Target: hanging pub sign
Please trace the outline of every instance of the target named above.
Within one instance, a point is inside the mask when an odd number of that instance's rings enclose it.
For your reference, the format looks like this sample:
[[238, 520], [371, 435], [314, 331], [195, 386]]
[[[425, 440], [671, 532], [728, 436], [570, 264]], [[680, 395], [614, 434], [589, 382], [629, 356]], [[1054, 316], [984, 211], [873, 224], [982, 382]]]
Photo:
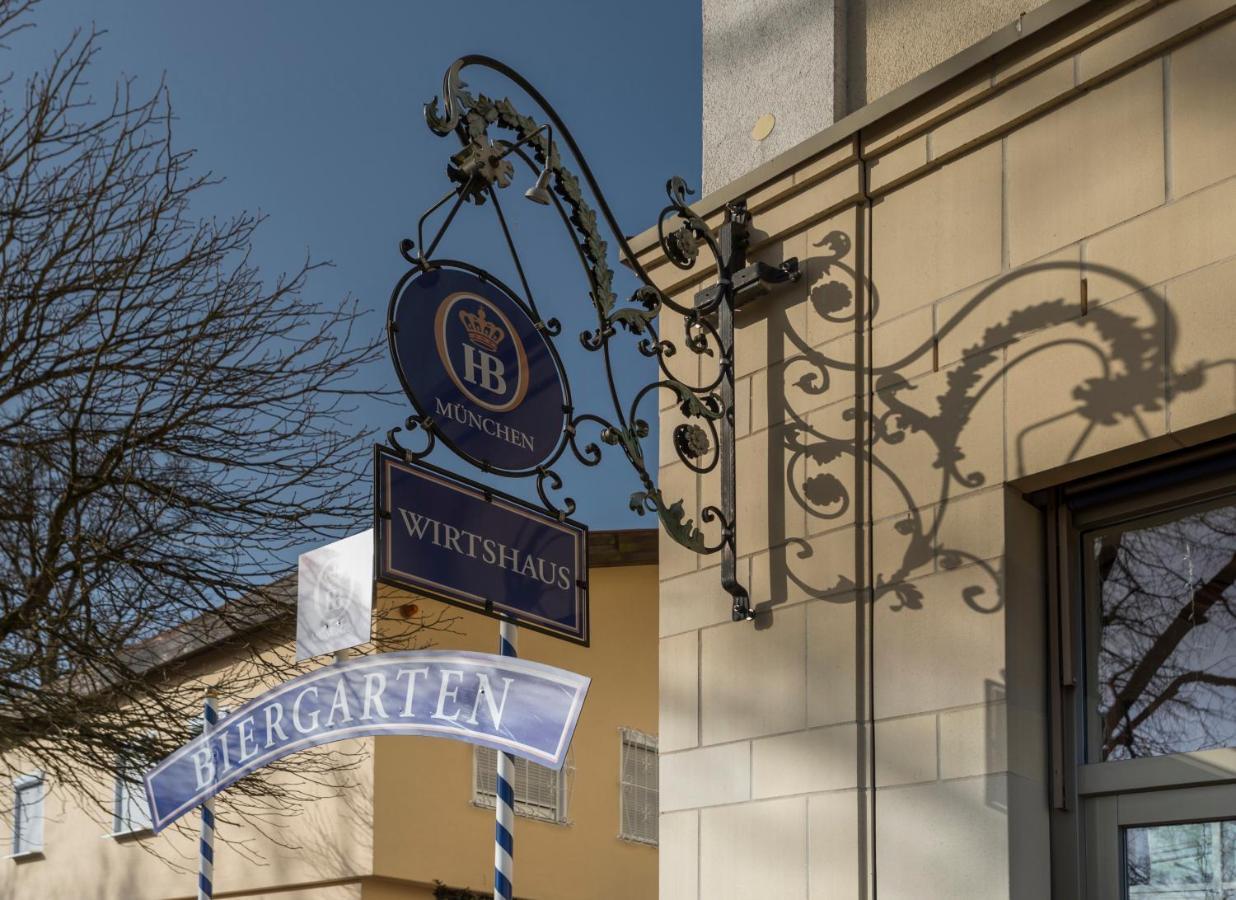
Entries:
[[560, 361], [554, 348], [526, 305], [508, 288], [486, 272], [456, 261], [439, 261], [430, 268], [415, 269], [399, 282], [393, 294], [389, 326], [390, 349], [403, 388], [422, 417], [432, 421], [434, 433], [456, 452], [482, 468], [512, 471], [532, 469], [550, 457], [559, 445], [568, 409]]
[[521, 501], [422, 462], [409, 462], [398, 452], [380, 446], [376, 451], [376, 577], [380, 582], [424, 594], [495, 617], [515, 619], [517, 624], [587, 646], [590, 641], [586, 573], [588, 531], [586, 526], [568, 519], [552, 517]]
[[144, 777], [153, 831], [159, 831], [248, 774], [297, 751], [343, 739], [382, 735], [416, 735], [445, 737], [506, 752], [553, 769], [561, 769], [590, 683], [589, 677], [528, 660], [466, 651], [403, 651], [350, 659], [300, 676], [243, 705], [212, 729], [187, 743], [152, 768]]

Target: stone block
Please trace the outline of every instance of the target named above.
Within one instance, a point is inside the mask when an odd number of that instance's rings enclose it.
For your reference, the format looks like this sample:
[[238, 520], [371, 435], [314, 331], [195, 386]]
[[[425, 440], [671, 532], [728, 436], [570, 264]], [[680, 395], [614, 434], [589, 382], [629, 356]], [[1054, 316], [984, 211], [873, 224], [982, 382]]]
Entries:
[[868, 188], [872, 194], [879, 194], [890, 185], [900, 181], [916, 170], [925, 166], [929, 160], [926, 135], [909, 141], [869, 161]]
[[888, 591], [877, 597], [874, 618], [874, 694], [876, 718], [883, 719], [987, 702], [987, 684], [1000, 680], [1006, 657], [1002, 587], [995, 572], [982, 566], [972, 566], [931, 575], [908, 583], [900, 596]]
[[757, 246], [765, 237], [775, 239], [784, 234], [803, 229], [861, 199], [861, 167], [857, 164], [851, 164], [808, 187], [788, 197], [779, 203], [759, 212], [753, 219], [753, 245]]
[[865, 266], [867, 248], [865, 232], [860, 226], [860, 218], [866, 212], [857, 205], [807, 228], [806, 257], [800, 257], [800, 270], [807, 289], [807, 344], [813, 347], [832, 346], [829, 356], [854, 361], [854, 350], [838, 351], [835, 342], [846, 337], [852, 342], [855, 338], [855, 322], [860, 320], [866, 300], [861, 283], [855, 273]]
[[[707, 559], [711, 567], [661, 582], [659, 598], [660, 633], [663, 637], [690, 630], [730, 621], [730, 598], [721, 586], [719, 560], [715, 555]], [[748, 559], [738, 559], [737, 564], [737, 575], [744, 584], [750, 582], [749, 563]]]
[[935, 506], [917, 508], [873, 524], [873, 582], [876, 586], [900, 583], [932, 574], [936, 569], [932, 532], [936, 516]]
[[760, 373], [756, 373], [750, 376], [736, 380], [734, 405], [735, 415], [735, 438], [744, 437], [752, 432], [752, 391], [754, 380]]
[[[667, 505], [682, 499], [686, 518], [696, 519], [698, 507], [698, 477], [681, 463], [672, 465], [661, 467], [659, 471], [658, 486]], [[666, 579], [695, 571], [698, 565], [698, 555], [670, 538], [662, 527], [658, 527], [659, 556], [658, 561], [660, 579]]]
[[1008, 736], [1007, 707], [1002, 701], [978, 707], [941, 713], [939, 717], [940, 737], [940, 775], [945, 779], [992, 774], [1006, 771], [1008, 767], [1007, 740]]
[[1164, 202], [1163, 101], [1161, 63], [1145, 65], [1074, 100], [1013, 132], [1007, 139], [1008, 240], [1010, 264], [1019, 265], [1151, 209]]
[[1173, 432], [1216, 420], [1236, 412], [1236, 319], [1233, 315], [1233, 286], [1236, 282], [1236, 263], [1235, 259], [1201, 269], [1169, 282], [1165, 287], [1168, 313], [1169, 425]]
[[873, 206], [873, 289], [879, 298], [875, 314], [880, 321], [891, 320], [1000, 272], [1002, 263], [1002, 182], [1000, 146], [994, 145], [972, 152], [880, 198]]
[[701, 681], [702, 698], [701, 719], [703, 744], [712, 744], [803, 729], [806, 717], [805, 608], [801, 604], [776, 611], [772, 618], [754, 626], [749, 622], [732, 623], [702, 630]]
[[[805, 511], [791, 490], [786, 468], [793, 452], [785, 445], [789, 426], [778, 426], [736, 441], [737, 529], [738, 554], [746, 555], [780, 545], [790, 538], [801, 537], [805, 532]], [[704, 504], [719, 504], [719, 475], [715, 472], [702, 478]]]
[[[809, 349], [752, 376], [754, 389], [757, 393], [752, 399], [758, 407], [753, 409], [754, 430], [780, 424], [787, 420], [804, 420], [814, 411], [823, 407], [854, 398], [853, 378], [828, 363], [833, 357], [827, 355], [823, 350]], [[850, 339], [833, 342], [840, 345], [837, 349], [847, 356], [854, 347]]]
[[1003, 445], [1004, 400], [999, 381], [1002, 376], [998, 356], [993, 360], [977, 356], [904, 385], [896, 385], [878, 392], [873, 413], [889, 433], [874, 443], [875, 465], [872, 486], [873, 517], [876, 521], [1003, 481], [1004, 472]]
[[992, 489], [969, 494], [940, 505], [936, 511], [936, 551], [940, 568], [949, 569], [984, 560], [995, 560], [1003, 555], [1005, 546], [1004, 529], [998, 526], [1003, 517], [1005, 492], [1002, 485], [996, 485]]
[[810, 880], [810, 900], [849, 900], [860, 896], [859, 861], [859, 828], [858, 815], [859, 793], [851, 791], [815, 795], [808, 798], [808, 864]]
[[847, 596], [854, 588], [856, 554], [861, 552], [861, 535], [851, 526], [817, 535], [807, 539], [794, 540], [751, 557], [750, 594], [758, 612], [776, 614], [780, 606], [817, 598]]
[[755, 799], [836, 790], [856, 787], [857, 766], [856, 725], [844, 724], [757, 740], [752, 743], [752, 794]]
[[994, 776], [878, 790], [876, 797], [877, 882], [882, 896], [920, 900], [985, 900], [1010, 896], [1008, 821], [1006, 775]]
[[1007, 468], [1010, 479], [1046, 471], [1052, 468], [1145, 441], [1166, 434], [1165, 313], [1163, 299], [1152, 291], [1095, 307], [1085, 317], [1033, 335], [1008, 351], [1006, 391], [1007, 415]]
[[1230, 0], [1187, 0], [1165, 4], [1158, 10], [1135, 21], [1097, 42], [1077, 55], [1078, 83], [1084, 83], [1119, 68], [1139, 56], [1160, 50], [1184, 32], [1231, 9]]
[[752, 375], [751, 432], [757, 432], [774, 425], [780, 425], [788, 419], [799, 421], [811, 418], [818, 409], [852, 400], [859, 395], [860, 378], [851, 370], [854, 360], [854, 338], [840, 338], [819, 348], [814, 348]]
[[660, 808], [663, 813], [722, 804], [736, 803], [750, 799], [750, 744], [746, 742], [733, 743], [673, 753], [661, 753], [659, 757]]
[[850, 138], [832, 147], [795, 170], [794, 175], [795, 184], [805, 184], [842, 167], [847, 163], [855, 159], [856, 153], [856, 143], [854, 139]]
[[815, 411], [807, 417], [806, 424], [788, 432], [793, 452], [790, 471], [794, 486], [806, 513], [807, 534], [833, 529], [858, 519], [861, 513], [856, 485], [863, 476], [861, 470], [865, 462], [859, 450], [864, 441], [864, 427], [858, 414], [859, 401], [848, 400]]
[[1073, 51], [1091, 41], [1094, 35], [1107, 33], [1127, 22], [1137, 18], [1148, 9], [1158, 5], [1158, 0], [1125, 0], [1111, 8], [1103, 14], [1071, 30], [1059, 40], [1050, 43], [1036, 51], [1004, 63], [993, 75], [993, 84], [997, 85], [1065, 57], [1074, 55]]
[[1092, 302], [1102, 302], [1144, 290], [1203, 266], [1236, 255], [1236, 178], [1198, 191], [1087, 240], [1084, 252]]
[[1026, 264], [974, 288], [969, 288], [938, 302], [935, 307], [935, 330], [940, 365], [944, 365], [1014, 342], [1025, 335], [1081, 316], [1081, 282], [1083, 275], [1079, 243], [1058, 252]]
[[862, 133], [866, 155], [870, 157], [906, 140], [908, 136], [924, 132], [933, 124], [943, 120], [950, 114], [971, 105], [991, 90], [992, 80], [990, 75], [979, 75], [968, 84], [956, 86], [950, 85], [942, 89], [949, 91], [948, 96], [941, 97], [938, 103], [921, 113], [900, 120], [891, 125], [884, 122], [875, 122], [870, 132], [865, 128]]
[[845, 599], [839, 598], [811, 602], [806, 606], [807, 636], [807, 725], [811, 727], [856, 721], [858, 717], [856, 687], [856, 617], [860, 608], [858, 594]]
[[664, 813], [660, 815], [657, 853], [659, 869], [659, 896], [698, 900], [699, 840], [699, 813], [696, 809], [672, 813]]
[[659, 748], [662, 753], [698, 747], [699, 649], [698, 632], [692, 631], [659, 640]]
[[[664, 361], [671, 377], [688, 385], [701, 384], [700, 365], [700, 356], [689, 351], [684, 344], [684, 317], [663, 308], [657, 319], [657, 328], [659, 337], [664, 340], [669, 340], [675, 344], [676, 352]], [[676, 407], [678, 400], [674, 392], [669, 390], [659, 390], [657, 396], [658, 408], [663, 411]], [[678, 297], [679, 302], [690, 303], [692, 298], [688, 295]], [[665, 378], [665, 373], [659, 373], [658, 377]], [[715, 378], [715, 368], [711, 370]]]
[[1044, 108], [1057, 101], [1059, 97], [1073, 89], [1073, 64], [1071, 59], [1060, 62], [994, 95], [989, 99], [943, 124], [931, 133], [931, 150], [934, 158], [939, 158], [977, 143]]
[[877, 311], [876, 325], [872, 331], [872, 354], [873, 376], [883, 384], [896, 380], [908, 381], [932, 371], [935, 364], [933, 307], [928, 305], [891, 321], [887, 320]]
[[935, 781], [937, 777], [937, 729], [936, 714], [930, 714], [879, 721], [874, 723], [875, 777], [877, 787]]
[[755, 898], [776, 898], [780, 900], [804, 900], [807, 896], [807, 832], [806, 797], [776, 799], [706, 810], [701, 813], [700, 838], [700, 880], [701, 896], [716, 900], [751, 900]]
[[1236, 174], [1236, 155], [1231, 152], [1236, 143], [1236, 105], [1232, 100], [1232, 87], [1236, 82], [1236, 21], [1231, 21], [1174, 50], [1170, 57], [1169, 80], [1169, 103], [1170, 183], [1174, 197], [1179, 197]]

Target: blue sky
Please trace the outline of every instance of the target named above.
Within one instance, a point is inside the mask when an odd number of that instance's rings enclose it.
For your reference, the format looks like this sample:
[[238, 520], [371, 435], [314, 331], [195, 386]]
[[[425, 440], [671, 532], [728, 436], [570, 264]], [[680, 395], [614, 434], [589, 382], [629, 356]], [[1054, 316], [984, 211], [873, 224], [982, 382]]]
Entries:
[[[120, 75], [136, 76], [139, 94], [166, 78], [176, 116], [175, 141], [179, 148], [196, 148], [198, 165], [226, 178], [196, 210], [204, 216], [256, 209], [267, 215], [254, 256], [269, 279], [310, 256], [335, 263], [312, 278], [308, 292], [323, 299], [355, 295], [370, 312], [371, 328], [378, 332], [391, 289], [407, 267], [396, 251], [400, 238], [413, 235], [419, 214], [448, 189], [443, 167], [458, 141], [434, 137], [422, 121], [421, 105], [439, 92], [443, 71], [455, 57], [468, 53], [491, 54], [518, 69], [544, 93], [572, 128], [628, 235], [649, 228], [664, 203], [664, 180], [676, 173], [698, 186], [700, 152], [700, 6], [693, 0], [631, 0], [606, 4], [542, 0], [532, 3], [456, 2], [211, 2], [49, 0], [33, 11], [37, 29], [12, 40], [7, 67], [20, 72], [41, 62], [79, 26], [106, 29], [92, 79], [95, 95], [105, 100]], [[503, 199], [529, 266], [538, 303], [564, 319], [563, 347], [579, 407], [608, 413], [598, 359], [577, 349], [576, 334], [589, 323], [585, 281], [564, 237], [543, 208], [521, 201], [522, 184]], [[583, 520], [595, 528], [653, 526], [627, 511], [628, 495], [639, 486], [625, 461], [611, 449], [599, 470], [562, 469]], [[441, 252], [504, 273], [508, 264], [489, 211], [469, 210], [450, 230]], [[628, 389], [655, 376], [652, 367], [626, 342], [618, 355]], [[366, 406], [357, 420], [384, 429], [400, 422], [402, 406]], [[518, 95], [497, 77], [477, 76], [468, 83], [490, 95]], [[397, 384], [388, 361], [372, 377], [391, 389]], [[529, 101], [516, 100], [523, 112], [539, 117]], [[437, 461], [463, 471], [465, 464], [437, 456]], [[655, 462], [655, 432], [648, 447]]]

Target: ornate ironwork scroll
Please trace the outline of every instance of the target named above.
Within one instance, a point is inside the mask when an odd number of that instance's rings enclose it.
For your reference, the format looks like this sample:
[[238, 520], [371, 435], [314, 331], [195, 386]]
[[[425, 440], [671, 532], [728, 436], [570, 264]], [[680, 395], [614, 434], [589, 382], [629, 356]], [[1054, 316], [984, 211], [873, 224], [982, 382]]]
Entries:
[[[596, 325], [579, 335], [584, 348], [602, 357], [612, 409], [605, 414], [577, 410], [567, 381], [564, 432], [558, 447], [539, 465], [522, 471], [481, 465], [495, 475], [533, 478], [541, 501], [550, 513], [565, 518], [575, 510], [575, 500], [561, 495], [564, 481], [554, 467], [568, 452], [584, 466], [597, 466], [604, 446], [619, 448], [641, 483], [629, 500], [634, 512], [655, 514], [671, 539], [699, 554], [721, 553], [722, 586], [731, 595], [734, 620], [753, 619], [748, 592], [736, 577], [736, 543], [734, 425], [734, 310], [748, 297], [764, 292], [770, 284], [797, 278], [797, 259], [775, 266], [745, 264], [751, 218], [742, 202], [730, 204], [715, 234], [686, 203], [692, 192], [680, 177], [668, 179], [668, 202], [658, 217], [659, 244], [670, 263], [684, 270], [693, 268], [703, 249], [711, 255], [717, 283], [690, 305], [678, 303], [658, 288], [631, 249], [573, 135], [547, 100], [521, 74], [495, 59], [474, 54], [457, 59], [445, 73], [441, 97], [425, 105], [425, 121], [438, 136], [457, 135], [463, 147], [450, 157], [447, 172], [453, 188], [419, 219], [416, 241], [404, 240], [400, 250], [416, 271], [435, 267], [434, 251], [463, 204], [489, 205], [496, 215], [520, 280], [527, 311], [551, 344], [563, 330], [557, 318], [543, 318], [537, 306], [500, 203], [499, 192], [513, 183], [517, 161], [538, 175], [526, 197], [554, 208], [575, 249], [589, 287]], [[699, 512], [700, 524], [716, 523], [720, 538], [710, 541], [679, 499], [667, 499], [654, 482], [643, 447], [651, 429], [642, 411], [647, 398], [669, 391], [685, 421], [674, 429], [671, 443], [678, 458], [694, 473], [719, 473], [721, 484], [720, 506], [706, 505]], [[657, 361], [658, 377], [625, 401], [615, 383], [615, 341], [621, 333], [632, 337], [640, 354]], [[717, 375], [693, 384], [674, 376], [667, 362], [680, 347], [657, 330], [661, 310], [676, 312], [683, 322], [682, 346], [692, 354], [716, 359]], [[545, 116], [545, 123], [521, 113], [510, 99], [495, 99], [467, 90], [460, 73], [471, 66], [502, 74], [524, 92]], [[420, 409], [388, 434], [388, 441], [411, 459], [427, 455], [439, 440], [430, 411]], [[641, 283], [623, 303], [616, 295], [602, 225], [617, 244], [622, 259]], [[450, 204], [438, 231], [425, 241], [425, 221]], [[418, 449], [402, 446], [397, 436], [402, 430], [423, 435]], [[392, 297], [387, 324], [393, 322], [397, 291]], [[575, 170], [563, 159], [560, 140]]]

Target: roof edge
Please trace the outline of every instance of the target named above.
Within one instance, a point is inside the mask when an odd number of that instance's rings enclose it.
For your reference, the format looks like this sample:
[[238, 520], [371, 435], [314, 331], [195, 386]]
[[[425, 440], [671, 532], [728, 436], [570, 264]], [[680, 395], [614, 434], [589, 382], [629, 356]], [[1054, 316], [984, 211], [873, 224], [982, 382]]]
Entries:
[[[702, 217], [713, 213], [732, 200], [746, 196], [781, 174], [802, 164], [850, 138], [865, 129], [987, 62], [995, 55], [1040, 33], [1083, 8], [1101, 9], [1117, 3], [1092, 0], [1050, 0], [1043, 5], [1019, 18], [904, 84], [849, 114], [821, 131], [691, 204], [691, 209]], [[657, 228], [652, 226], [628, 240], [636, 255], [658, 243]]]

